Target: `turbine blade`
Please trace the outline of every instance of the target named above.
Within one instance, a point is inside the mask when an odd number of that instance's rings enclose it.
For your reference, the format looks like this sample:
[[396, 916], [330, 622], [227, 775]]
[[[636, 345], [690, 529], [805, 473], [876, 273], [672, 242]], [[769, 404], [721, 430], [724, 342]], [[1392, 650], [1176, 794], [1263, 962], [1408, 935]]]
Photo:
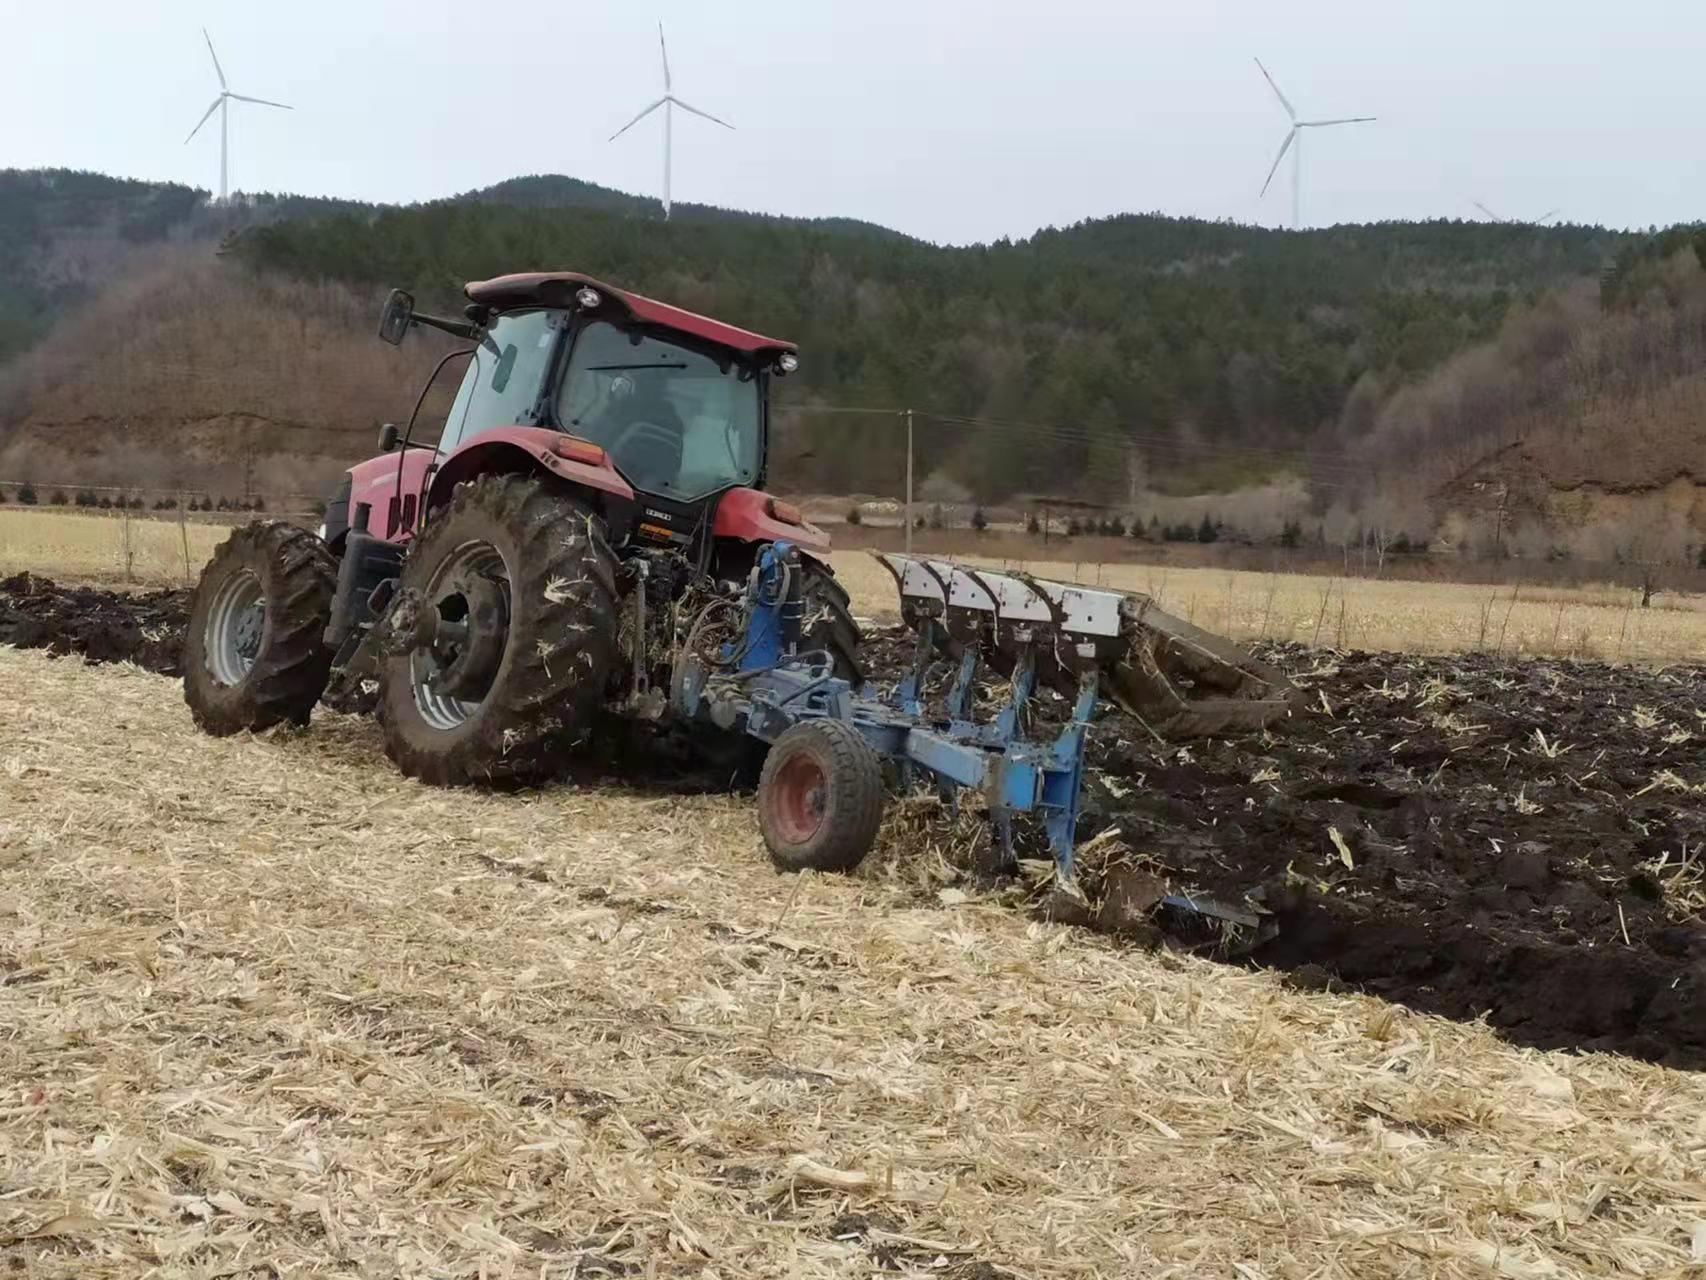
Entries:
[[641, 111], [607, 140], [614, 141], [614, 140], [667, 101], [667, 97], [660, 97]]
[[1257, 57], [1256, 63], [1275, 94], [1291, 119], [1296, 123], [1297, 115], [1291, 103], [1286, 98], [1264, 66]]
[[217, 96], [204, 115], [186, 137], [185, 144], [190, 141], [211, 116], [219, 107], [223, 99], [224, 95]]
[[210, 52], [222, 90], [228, 88], [227, 83], [208, 34], [205, 28], [203, 28], [204, 39]]
[[1280, 163], [1286, 153], [1292, 145], [1297, 135], [1297, 130], [1295, 126], [1288, 133], [1277, 154], [1261, 190], [1261, 196], [1265, 194]]
[[1297, 121], [1299, 127], [1320, 127], [1351, 123], [1376, 121], [1377, 117], [1353, 117], [1303, 121]]
[[660, 45], [660, 51], [663, 66], [666, 96], [672, 88], [671, 79], [671, 74], [667, 56], [667, 52], [661, 20], [658, 25]]
[[286, 109], [294, 109], [289, 105], [234, 93], [227, 93], [228, 97], [237, 100]]
[[1502, 223], [1506, 220], [1494, 212], [1482, 203], [1478, 201], [1473, 201], [1474, 206], [1496, 222]]
[[1536, 219], [1536, 223], [1542, 223], [1558, 214], [1561, 210], [1555, 209], [1547, 212]]
[[666, 99], [678, 107], [686, 111], [712, 121], [732, 130], [734, 126], [704, 111], [694, 107], [678, 98], [670, 96]]

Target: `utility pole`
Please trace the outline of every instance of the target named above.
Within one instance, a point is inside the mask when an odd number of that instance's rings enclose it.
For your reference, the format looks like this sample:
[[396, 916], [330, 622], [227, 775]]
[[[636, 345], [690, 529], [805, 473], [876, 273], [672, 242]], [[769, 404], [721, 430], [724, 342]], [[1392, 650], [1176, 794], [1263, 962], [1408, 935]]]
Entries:
[[913, 518], [913, 431], [914, 415], [912, 409], [905, 409], [906, 428], [905, 522], [904, 549], [909, 556], [912, 550]]

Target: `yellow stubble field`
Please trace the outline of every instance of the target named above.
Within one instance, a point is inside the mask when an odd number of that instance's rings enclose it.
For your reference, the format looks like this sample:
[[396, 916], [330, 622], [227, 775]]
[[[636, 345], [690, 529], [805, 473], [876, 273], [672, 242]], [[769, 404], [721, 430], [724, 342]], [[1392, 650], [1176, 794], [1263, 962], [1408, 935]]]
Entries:
[[[1614, 586], [1554, 587], [1495, 586], [1141, 565], [1006, 560], [963, 554], [965, 563], [1150, 595], [1164, 608], [1202, 627], [1241, 641], [1271, 639], [1335, 647], [1427, 653], [1483, 651], [1649, 663], [1689, 662], [1706, 653], [1706, 598], [1666, 594], [1640, 609], [1638, 592]], [[0, 508], [0, 575], [26, 570], [66, 580], [111, 585], [160, 586], [192, 582], [229, 527], [205, 517], [184, 521], [53, 509]], [[881, 621], [897, 616], [897, 597], [889, 573], [865, 551], [837, 552], [834, 563], [861, 617]]]

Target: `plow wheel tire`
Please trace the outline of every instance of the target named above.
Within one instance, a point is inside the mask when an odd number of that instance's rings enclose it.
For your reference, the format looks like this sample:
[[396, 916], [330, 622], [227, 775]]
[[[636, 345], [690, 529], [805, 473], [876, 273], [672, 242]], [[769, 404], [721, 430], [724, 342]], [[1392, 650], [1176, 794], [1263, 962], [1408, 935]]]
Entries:
[[832, 659], [834, 675], [849, 681], [856, 689], [863, 681], [863, 671], [859, 659], [862, 634], [852, 615], [848, 593], [828, 570], [818, 565], [809, 563], [805, 569], [802, 589], [804, 616], [802, 643], [805, 649], [827, 651]]
[[603, 705], [617, 636], [616, 565], [599, 520], [582, 503], [533, 476], [501, 473], [459, 486], [447, 509], [433, 517], [406, 556], [398, 593], [418, 592], [423, 608], [441, 621], [435, 643], [382, 661], [378, 710], [387, 752], [404, 774], [438, 786], [537, 781], [558, 772], [565, 754], [585, 742]]
[[883, 793], [880, 763], [874, 750], [853, 726], [836, 720], [810, 720], [793, 725], [776, 740], [766, 756], [757, 792], [760, 831], [772, 858], [780, 870], [852, 871], [875, 842], [882, 815]]
[[284, 521], [258, 521], [237, 529], [216, 550], [201, 574], [185, 635], [184, 696], [198, 727], [215, 737], [265, 728], [284, 722], [305, 726], [328, 681], [333, 654], [322, 644], [336, 587], [337, 565], [323, 542], [315, 534]]

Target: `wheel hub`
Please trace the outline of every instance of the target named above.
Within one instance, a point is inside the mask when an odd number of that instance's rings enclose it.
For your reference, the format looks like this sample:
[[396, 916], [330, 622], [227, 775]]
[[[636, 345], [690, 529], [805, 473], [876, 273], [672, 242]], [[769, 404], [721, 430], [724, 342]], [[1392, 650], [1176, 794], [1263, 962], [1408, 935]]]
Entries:
[[209, 608], [203, 638], [205, 663], [210, 674], [222, 685], [236, 686], [246, 679], [259, 656], [265, 640], [267, 616], [264, 588], [258, 575], [252, 569], [242, 568], [233, 573], [218, 589]]
[[488, 691], [501, 663], [508, 639], [506, 596], [500, 585], [481, 575], [464, 575], [445, 585], [428, 614], [429, 621], [436, 619], [427, 647], [436, 670], [428, 679], [434, 690], [445, 697], [478, 701]]
[[786, 839], [796, 843], [802, 843], [811, 839], [823, 824], [827, 805], [827, 778], [821, 765], [809, 756], [802, 754], [790, 759], [775, 776], [777, 826]]
[[492, 544], [477, 540], [453, 549], [442, 561], [419, 598], [419, 614], [407, 619], [406, 638], [410, 676], [417, 708], [428, 725], [443, 732], [457, 729], [479, 710], [499, 672], [508, 643], [510, 606], [507, 573], [503, 557]]

